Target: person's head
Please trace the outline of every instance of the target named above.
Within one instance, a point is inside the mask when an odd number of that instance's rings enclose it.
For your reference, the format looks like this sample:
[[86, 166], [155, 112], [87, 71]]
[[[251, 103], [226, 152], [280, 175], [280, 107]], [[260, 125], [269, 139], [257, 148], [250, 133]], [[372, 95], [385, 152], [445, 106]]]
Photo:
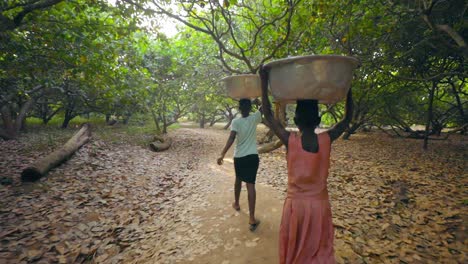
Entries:
[[320, 123], [321, 119], [319, 115], [318, 100], [297, 100], [297, 105], [295, 113], [294, 121], [296, 125], [299, 129], [312, 128], [316, 128]]
[[248, 116], [252, 108], [251, 100], [249, 99], [240, 99], [239, 102], [239, 110], [240, 110], [243, 117]]

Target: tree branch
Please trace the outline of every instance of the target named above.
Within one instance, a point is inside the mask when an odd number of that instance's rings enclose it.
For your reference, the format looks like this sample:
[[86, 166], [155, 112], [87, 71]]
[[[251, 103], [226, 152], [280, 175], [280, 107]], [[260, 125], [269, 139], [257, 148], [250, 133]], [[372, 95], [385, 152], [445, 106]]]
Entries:
[[446, 33], [456, 42], [459, 47], [464, 48], [467, 46], [466, 43], [461, 35], [460, 35], [448, 25], [444, 24], [445, 25], [435, 25], [436, 29], [437, 29]]
[[0, 32], [4, 32], [10, 30], [12, 30], [20, 26], [25, 16], [30, 13], [36, 10], [43, 9], [50, 7], [59, 3], [64, 0], [43, 0], [41, 1], [37, 1], [33, 3], [29, 4], [17, 4], [16, 6], [12, 7], [6, 9], [1, 11], [2, 12], [12, 8], [22, 7], [22, 11], [15, 15], [13, 19], [9, 19], [2, 14], [0, 14]]

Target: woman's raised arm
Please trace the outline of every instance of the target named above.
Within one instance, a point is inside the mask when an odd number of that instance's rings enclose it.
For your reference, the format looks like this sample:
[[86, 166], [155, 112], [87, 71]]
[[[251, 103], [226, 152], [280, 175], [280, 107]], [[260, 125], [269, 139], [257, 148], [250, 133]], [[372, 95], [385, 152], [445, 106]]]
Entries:
[[332, 127], [328, 132], [331, 139], [331, 141], [333, 141], [340, 137], [341, 135], [345, 130], [348, 126], [352, 119], [353, 113], [353, 102], [351, 88], [348, 92], [346, 102], [345, 111], [345, 115], [343, 119]]
[[282, 125], [279, 121], [274, 118], [273, 113], [271, 108], [271, 104], [268, 98], [268, 81], [269, 69], [268, 69], [262, 65], [260, 68], [260, 73], [262, 92], [262, 110], [266, 121], [269, 128], [273, 130], [273, 131], [286, 147], [288, 146], [289, 133]]

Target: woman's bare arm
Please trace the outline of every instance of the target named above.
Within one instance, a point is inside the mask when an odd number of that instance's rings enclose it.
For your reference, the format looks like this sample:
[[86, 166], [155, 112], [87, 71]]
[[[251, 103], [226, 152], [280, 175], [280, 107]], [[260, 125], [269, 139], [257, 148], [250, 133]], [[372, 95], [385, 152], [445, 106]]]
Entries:
[[271, 104], [268, 98], [268, 75], [269, 73], [267, 68], [262, 65], [260, 68], [260, 72], [262, 92], [262, 110], [267, 124], [273, 131], [286, 147], [288, 146], [289, 133], [282, 125], [279, 121], [274, 118], [273, 113], [271, 108]]
[[346, 101], [345, 110], [345, 114], [343, 120], [342, 120], [333, 126], [328, 132], [332, 142], [337, 139], [338, 139], [348, 126], [352, 119], [353, 113], [353, 102], [351, 88], [348, 92]]
[[222, 152], [220, 156], [217, 160], [218, 165], [222, 165], [224, 157], [227, 152], [230, 148], [234, 142], [236, 137], [236, 131], [232, 131], [231, 130], [230, 135]]

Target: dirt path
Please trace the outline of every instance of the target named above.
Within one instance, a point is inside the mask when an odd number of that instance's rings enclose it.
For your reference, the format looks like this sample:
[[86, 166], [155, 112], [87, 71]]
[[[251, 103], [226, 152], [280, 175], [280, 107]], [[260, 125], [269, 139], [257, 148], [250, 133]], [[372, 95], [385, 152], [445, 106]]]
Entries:
[[226, 162], [221, 168], [217, 168], [215, 164], [207, 167], [214, 173], [212, 179], [215, 189], [206, 196], [208, 204], [205, 210], [195, 213], [204, 222], [200, 227], [201, 234], [205, 234], [205, 239], [218, 242], [216, 247], [211, 250], [204, 255], [195, 257], [192, 262], [186, 263], [221, 263], [225, 264], [264, 263], [277, 263], [278, 234], [282, 205], [281, 199], [276, 191], [270, 187], [260, 183], [257, 186], [257, 199], [256, 214], [261, 223], [259, 227], [254, 233], [249, 231], [247, 223], [248, 219], [248, 209], [246, 189], [241, 193], [241, 212], [236, 212], [229, 206], [233, 200], [233, 189], [234, 175], [232, 162]]
[[180, 221], [176, 225], [173, 231], [169, 231], [168, 236], [155, 242], [166, 241], [160, 245], [162, 248], [173, 247], [173, 253], [169, 250], [159, 250], [149, 262], [155, 261], [165, 263], [179, 262], [184, 263], [221, 263], [225, 264], [264, 263], [277, 263], [278, 233], [282, 207], [282, 194], [271, 187], [261, 183], [257, 184], [257, 201], [256, 214], [261, 223], [258, 229], [253, 233], [248, 230], [248, 213], [247, 194], [244, 184], [241, 194], [241, 211], [237, 212], [232, 209], [233, 195], [234, 171], [232, 161], [232, 149], [228, 154], [223, 165], [219, 167], [215, 162], [217, 156], [224, 145], [228, 135], [226, 131], [216, 130], [205, 130], [189, 129], [190, 133], [201, 133], [214, 144], [207, 147], [210, 151], [200, 159], [200, 166], [193, 173], [191, 179], [195, 179], [197, 183], [189, 182], [179, 192], [190, 192], [177, 206], [176, 210], [180, 210]]

